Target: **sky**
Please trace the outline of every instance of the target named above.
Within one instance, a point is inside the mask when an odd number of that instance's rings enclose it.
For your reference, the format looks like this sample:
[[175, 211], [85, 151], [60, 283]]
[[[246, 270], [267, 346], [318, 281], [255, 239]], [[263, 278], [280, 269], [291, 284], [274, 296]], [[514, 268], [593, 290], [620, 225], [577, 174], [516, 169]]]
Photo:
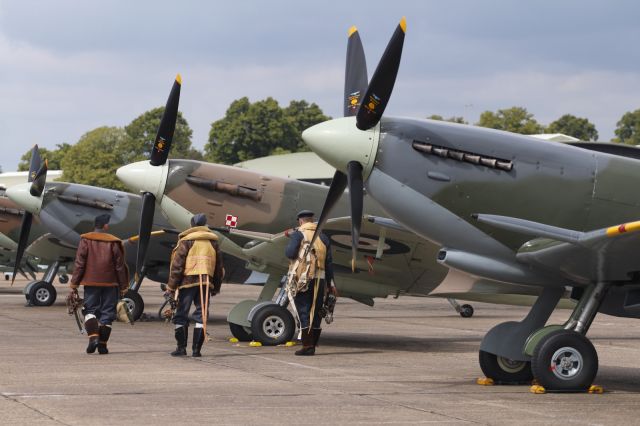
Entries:
[[522, 105], [545, 126], [566, 113], [588, 118], [597, 127], [602, 141], [612, 139], [617, 122], [625, 112], [640, 109], [640, 3], [636, 1], [555, 0], [521, 1], [512, 0], [368, 1], [215, 1], [109, 0], [58, 0], [54, 1], [0, 0], [0, 165], [4, 171], [16, 170], [20, 156], [36, 143], [50, 149], [63, 142], [74, 143], [86, 132], [100, 126], [124, 126], [145, 111], [165, 104], [175, 73], [183, 75], [180, 108], [193, 130], [193, 146], [203, 149], [212, 122], [222, 118], [231, 102], [246, 95], [252, 102], [271, 96], [283, 106], [299, 98], [318, 104], [328, 116], [341, 116], [347, 29], [356, 24], [363, 40], [370, 77], [401, 16], [407, 17], [407, 31], [400, 70], [385, 116], [425, 117], [430, 115], [461, 116], [473, 124], [483, 111]]

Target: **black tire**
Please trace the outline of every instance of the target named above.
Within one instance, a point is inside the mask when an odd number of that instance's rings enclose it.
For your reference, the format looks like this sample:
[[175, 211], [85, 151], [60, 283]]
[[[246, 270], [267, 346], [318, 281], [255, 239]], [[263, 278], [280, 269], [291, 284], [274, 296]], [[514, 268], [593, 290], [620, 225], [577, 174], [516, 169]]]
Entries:
[[131, 312], [134, 321], [138, 321], [142, 315], [144, 311], [144, 302], [142, 298], [138, 292], [132, 290], [128, 290], [122, 299], [124, 300]]
[[33, 305], [38, 306], [51, 306], [55, 301], [57, 297], [57, 292], [54, 286], [44, 281], [39, 281], [34, 284], [30, 289], [29, 294], [29, 300]]
[[531, 363], [527, 361], [514, 361], [485, 351], [479, 350], [479, 360], [480, 366], [485, 376], [494, 380], [494, 382], [501, 384], [527, 384], [531, 382], [534, 377], [531, 368]]
[[469, 304], [465, 304], [460, 307], [461, 308], [460, 313], [459, 313], [461, 317], [466, 318], [470, 318], [473, 316], [474, 312], [474, 308]]
[[295, 324], [293, 316], [287, 309], [277, 305], [266, 305], [258, 310], [251, 320], [251, 329], [254, 340], [258, 341], [267, 346], [272, 346], [286, 343], [291, 340], [295, 332]]
[[593, 344], [584, 336], [574, 331], [568, 330], [557, 330], [544, 337], [534, 349], [532, 360], [532, 370], [535, 377], [544, 388], [551, 391], [585, 391], [591, 386], [598, 370], [598, 356]]
[[31, 289], [34, 285], [38, 283], [38, 281], [30, 281], [23, 289], [23, 293], [28, 303], [31, 304], [30, 299], [30, 293]]
[[242, 342], [248, 342], [253, 340], [252, 334], [249, 328], [233, 323], [229, 322], [229, 327], [232, 334], [237, 339]]
[[60, 283], [63, 284], [67, 284], [69, 280], [69, 276], [67, 274], [63, 274], [58, 277]]

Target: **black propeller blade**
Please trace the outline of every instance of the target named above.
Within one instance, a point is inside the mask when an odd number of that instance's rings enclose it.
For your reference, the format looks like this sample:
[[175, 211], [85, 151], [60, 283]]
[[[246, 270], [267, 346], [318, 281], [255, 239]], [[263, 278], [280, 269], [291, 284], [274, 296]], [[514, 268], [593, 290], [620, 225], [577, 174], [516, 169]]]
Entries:
[[[406, 21], [403, 17], [392, 36], [371, 80], [367, 87], [367, 76], [365, 55], [359, 35], [355, 27], [350, 27], [346, 61], [344, 98], [345, 96], [344, 115], [350, 116], [356, 115], [356, 125], [361, 130], [367, 130], [375, 126], [380, 120], [392, 93], [400, 63], [406, 29]], [[347, 174], [336, 171], [315, 232], [312, 241], [319, 235], [328, 218], [329, 213], [340, 197], [347, 183], [349, 187], [352, 225], [351, 231], [352, 239], [352, 268], [354, 272], [362, 220], [364, 191], [363, 180], [363, 167], [358, 161], [352, 161], [347, 164]]]
[[[164, 165], [167, 161], [175, 129], [177, 119], [181, 85], [182, 81], [179, 73], [175, 80], [168, 98], [151, 153], [150, 162], [151, 166], [159, 166]], [[135, 279], [138, 285], [143, 276], [142, 273], [146, 257], [146, 252], [149, 244], [155, 210], [156, 196], [146, 191], [143, 195], [139, 229], [139, 237], [136, 262], [136, 275]]]
[[152, 194], [147, 192], [142, 195], [142, 205], [139, 228], [139, 236], [136, 263], [136, 283], [142, 276], [142, 267], [144, 266], [146, 254], [150, 238], [155, 210], [155, 205], [156, 197]]
[[365, 92], [367, 89], [368, 81], [365, 56], [361, 40], [355, 25], [349, 29], [349, 35], [347, 49], [345, 75], [344, 100], [344, 116], [355, 116], [359, 108]]
[[355, 262], [357, 254], [363, 211], [363, 178], [362, 173], [363, 169], [360, 163], [354, 161], [348, 162], [348, 175], [347, 173], [351, 208], [351, 215], [352, 227], [351, 231], [352, 241], [352, 271], [355, 272]]
[[[21, 225], [14, 267], [12, 281], [12, 286], [19, 271], [21, 262], [27, 245], [33, 219], [33, 214], [25, 210]], [[33, 182], [36, 178], [41, 168], [41, 159], [38, 147], [37, 144], [33, 146], [28, 177], [28, 182]], [[45, 167], [44, 174], [46, 179], [46, 162], [44, 166]]]
[[152, 150], [150, 158], [150, 163], [153, 167], [163, 165], [166, 163], [174, 134], [177, 118], [181, 85], [182, 81], [179, 73], [175, 80], [166, 104], [163, 115]]
[[347, 184], [347, 176], [343, 173], [337, 170], [336, 171], [333, 178], [321, 213], [318, 221], [316, 230], [311, 240], [311, 247], [314, 243], [321, 231], [328, 218], [331, 211], [342, 195]]
[[357, 127], [361, 130], [367, 130], [375, 126], [381, 118], [389, 100], [393, 89], [400, 63], [406, 28], [406, 19], [403, 17], [391, 38], [369, 84], [368, 88], [363, 98], [362, 103], [357, 113]]
[[30, 194], [35, 197], [40, 197], [44, 190], [48, 168], [48, 160], [45, 161], [37, 172], [30, 188]]

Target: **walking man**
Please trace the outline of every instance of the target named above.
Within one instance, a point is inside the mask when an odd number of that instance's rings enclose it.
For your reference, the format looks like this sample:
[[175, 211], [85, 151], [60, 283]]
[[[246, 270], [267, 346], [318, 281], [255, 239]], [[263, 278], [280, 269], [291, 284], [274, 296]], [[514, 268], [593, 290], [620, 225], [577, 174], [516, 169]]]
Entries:
[[[320, 309], [323, 303], [325, 294], [325, 287], [332, 294], [337, 294], [333, 278], [332, 258], [329, 238], [325, 234], [321, 233], [314, 243], [311, 255], [304, 256], [303, 242], [310, 242], [317, 227], [314, 221], [314, 213], [308, 210], [304, 210], [297, 213], [298, 227], [290, 236], [290, 240], [285, 250], [285, 254], [292, 262], [292, 267], [298, 266], [297, 271], [303, 270], [305, 274], [311, 274], [304, 280], [309, 282], [307, 288], [298, 289], [294, 299], [296, 309], [298, 314], [301, 330], [303, 347], [294, 353], [295, 355], [308, 356], [314, 355], [321, 332], [321, 320]], [[312, 262], [316, 265], [305, 265], [305, 262]], [[300, 280], [300, 275], [296, 278]]]
[[173, 320], [175, 327], [176, 350], [171, 353], [172, 356], [185, 356], [188, 338], [189, 311], [192, 303], [196, 306], [193, 315], [196, 324], [193, 332], [192, 357], [200, 357], [206, 334], [206, 318], [209, 305], [210, 285], [212, 286], [211, 293], [215, 295], [220, 291], [223, 277], [223, 262], [219, 252], [216, 233], [209, 231], [205, 214], [195, 214], [191, 220], [191, 227], [179, 235], [179, 240], [172, 254], [167, 293], [172, 297], [177, 297], [177, 308]]
[[80, 235], [81, 239], [77, 249], [74, 267], [74, 272], [70, 283], [71, 293], [76, 293], [79, 286], [84, 286], [85, 328], [89, 338], [89, 343], [86, 349], [87, 354], [94, 353], [97, 349], [100, 354], [108, 354], [107, 343], [111, 333], [111, 326], [116, 317], [116, 306], [120, 296], [124, 295], [128, 289], [129, 279], [128, 269], [126, 265], [124, 247], [121, 240], [108, 232], [110, 218], [110, 214], [103, 214], [96, 217], [94, 222], [95, 231]]

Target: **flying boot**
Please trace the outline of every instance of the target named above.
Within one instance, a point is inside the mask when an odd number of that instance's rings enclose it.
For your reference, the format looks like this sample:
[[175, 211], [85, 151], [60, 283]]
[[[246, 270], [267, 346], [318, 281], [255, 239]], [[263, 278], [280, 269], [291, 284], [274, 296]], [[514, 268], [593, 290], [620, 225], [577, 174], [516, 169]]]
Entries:
[[99, 354], [108, 354], [109, 352], [107, 347], [107, 343], [109, 339], [111, 332], [111, 325], [99, 325], [99, 342], [97, 347]]
[[322, 330], [321, 328], [314, 328], [312, 332], [313, 338], [313, 345], [314, 347], [318, 346], [318, 343]]
[[95, 316], [93, 316], [85, 321], [85, 329], [89, 338], [89, 343], [86, 349], [86, 353], [90, 354], [95, 352], [98, 346], [99, 342], [99, 324]]
[[201, 357], [201, 349], [203, 345], [205, 338], [204, 329], [200, 327], [196, 327], [193, 331], [192, 353], [192, 357]]
[[173, 356], [186, 356], [186, 350], [188, 338], [188, 325], [184, 325], [175, 329], [175, 337], [177, 344], [176, 349], [170, 354]]
[[299, 350], [295, 352], [295, 355], [300, 356], [313, 356], [315, 353], [315, 349], [313, 333], [310, 328], [302, 329], [302, 341], [303, 347]]

